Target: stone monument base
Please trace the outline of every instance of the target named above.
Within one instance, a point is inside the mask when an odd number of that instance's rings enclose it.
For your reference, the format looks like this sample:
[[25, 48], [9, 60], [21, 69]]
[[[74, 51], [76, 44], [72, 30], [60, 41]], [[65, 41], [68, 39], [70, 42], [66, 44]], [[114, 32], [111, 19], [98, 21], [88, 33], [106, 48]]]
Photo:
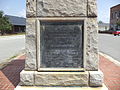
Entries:
[[14, 89], [17, 90], [108, 90], [108, 88], [104, 85], [101, 87], [35, 87], [33, 86], [34, 87], [31, 86], [26, 87], [28, 86], [18, 86]]
[[103, 74], [100, 70], [98, 71], [85, 71], [71, 72], [73, 71], [65, 72], [45, 72], [31, 71], [27, 71], [23, 70], [20, 74], [20, 82], [21, 80], [20, 85], [23, 86], [39, 86], [44, 87], [42, 86], [53, 87], [51, 86], [56, 87], [56, 86], [59, 87], [57, 86], [62, 87], [60, 86], [65, 87], [76, 87], [74, 86], [89, 87], [94, 86], [101, 87], [103, 82]]

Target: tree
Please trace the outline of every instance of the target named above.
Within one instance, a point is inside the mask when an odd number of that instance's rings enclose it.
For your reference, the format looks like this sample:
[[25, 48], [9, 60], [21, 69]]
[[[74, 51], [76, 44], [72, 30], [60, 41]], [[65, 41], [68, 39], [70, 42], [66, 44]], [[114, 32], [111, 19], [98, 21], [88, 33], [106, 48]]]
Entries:
[[116, 23], [118, 27], [119, 25], [120, 27], [120, 21], [119, 21]]
[[12, 25], [9, 21], [7, 17], [5, 17], [3, 11], [0, 11], [0, 29], [1, 35], [4, 35], [5, 31], [10, 30], [12, 30]]
[[120, 28], [120, 21], [117, 21], [116, 24], [116, 29], [119, 30]]
[[104, 22], [100, 21], [97, 23], [101, 24]]

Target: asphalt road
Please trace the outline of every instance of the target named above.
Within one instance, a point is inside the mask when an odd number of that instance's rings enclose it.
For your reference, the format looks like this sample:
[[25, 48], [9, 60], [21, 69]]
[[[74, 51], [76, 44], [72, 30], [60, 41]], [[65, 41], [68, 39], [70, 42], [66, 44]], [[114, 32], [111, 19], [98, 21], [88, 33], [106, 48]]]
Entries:
[[18, 35], [14, 36], [0, 36], [0, 63], [4, 62], [4, 60], [8, 59], [13, 56], [17, 54], [18, 52], [19, 54], [19, 51], [25, 48], [25, 36], [23, 35]]
[[110, 56], [116, 60], [120, 62], [120, 36], [116, 36], [108, 34], [99, 34], [99, 51], [104, 53]]

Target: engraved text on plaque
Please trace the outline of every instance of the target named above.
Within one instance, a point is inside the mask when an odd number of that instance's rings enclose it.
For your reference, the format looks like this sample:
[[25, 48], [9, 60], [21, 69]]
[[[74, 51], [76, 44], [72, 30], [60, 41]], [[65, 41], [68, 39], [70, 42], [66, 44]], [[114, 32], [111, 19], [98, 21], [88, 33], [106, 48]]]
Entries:
[[41, 56], [40, 67], [43, 68], [63, 68], [61, 67], [70, 68], [83, 68], [83, 21], [42, 21], [40, 22], [41, 36], [40, 40], [41, 42]]

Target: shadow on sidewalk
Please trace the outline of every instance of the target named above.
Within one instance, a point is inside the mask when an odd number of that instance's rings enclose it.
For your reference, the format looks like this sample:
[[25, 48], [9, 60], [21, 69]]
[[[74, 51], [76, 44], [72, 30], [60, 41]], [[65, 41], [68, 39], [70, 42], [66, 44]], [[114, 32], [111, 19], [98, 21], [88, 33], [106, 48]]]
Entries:
[[21, 56], [20, 59], [17, 59], [9, 63], [6, 67], [1, 70], [2, 72], [5, 76], [15, 88], [19, 83], [20, 79], [20, 72], [24, 69], [25, 65], [25, 56]]

